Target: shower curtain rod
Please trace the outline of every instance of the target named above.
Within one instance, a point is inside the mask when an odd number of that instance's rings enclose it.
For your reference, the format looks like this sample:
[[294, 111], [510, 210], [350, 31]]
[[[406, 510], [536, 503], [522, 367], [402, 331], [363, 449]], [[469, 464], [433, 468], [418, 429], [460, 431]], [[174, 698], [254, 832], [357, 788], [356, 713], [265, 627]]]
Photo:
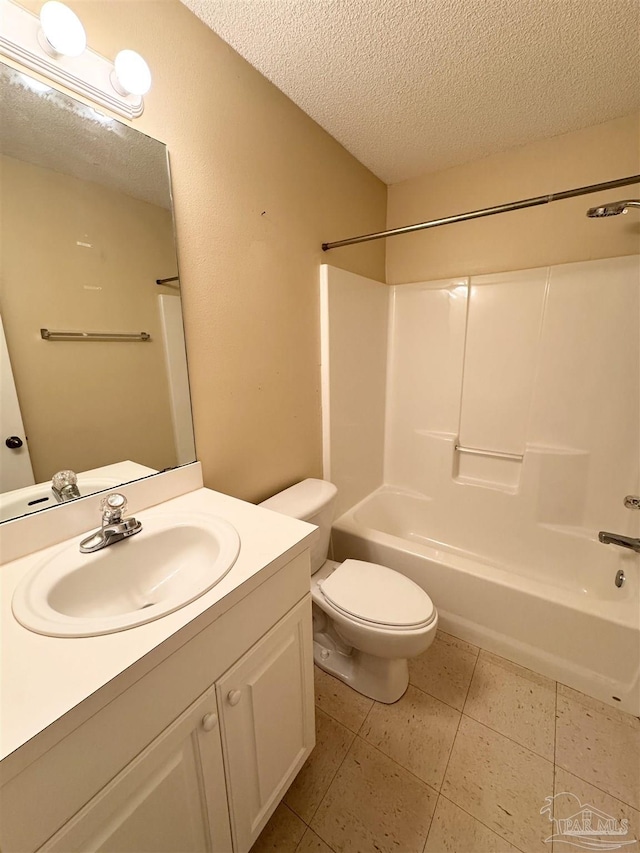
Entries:
[[455, 223], [546, 204], [561, 200], [640, 183], [640, 174], [623, 178], [526, 199], [415, 224], [327, 243], [322, 244], [323, 251], [350, 245], [413, 232], [448, 224]]

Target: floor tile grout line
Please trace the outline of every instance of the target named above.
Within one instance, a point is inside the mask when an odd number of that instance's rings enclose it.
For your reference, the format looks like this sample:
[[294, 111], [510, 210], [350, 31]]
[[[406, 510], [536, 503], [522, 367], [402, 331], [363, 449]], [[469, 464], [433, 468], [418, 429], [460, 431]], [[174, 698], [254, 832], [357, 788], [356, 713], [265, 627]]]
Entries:
[[372, 700], [372, 703], [369, 708], [356, 733], [356, 736], [358, 736], [362, 730], [376, 704], [376, 700]]
[[[380, 749], [361, 736], [359, 732], [354, 734], [351, 729], [346, 729], [353, 735], [353, 739], [346, 753], [332, 777], [326, 790], [308, 823], [295, 812], [296, 816], [300, 818], [305, 825], [320, 838], [328, 846], [330, 846], [317, 830], [310, 825], [327, 796], [342, 766], [353, 748], [355, 742], [359, 739], [367, 746], [373, 749], [404, 772], [408, 774], [422, 785], [426, 786], [428, 790], [436, 795], [436, 801], [425, 838], [425, 846], [428, 837], [440, 792], [431, 785], [422, 779], [385, 753]], [[360, 728], [361, 729], [376, 703], [374, 700]], [[326, 713], [324, 709], [319, 709]], [[348, 728], [343, 724], [343, 728]], [[292, 811], [291, 807], [287, 807]]]
[[[410, 770], [396, 760], [367, 740], [361, 734], [362, 728], [364, 724], [368, 718], [376, 703], [373, 701], [371, 706], [357, 733], [355, 733], [355, 737], [359, 737], [368, 745], [372, 747], [377, 751], [395, 764], [403, 770], [408, 773], [416, 779], [422, 783], [426, 785], [439, 796], [445, 796], [445, 799], [450, 799], [442, 794], [441, 789], [444, 782], [452, 754], [455, 747], [456, 740], [458, 735], [459, 727], [463, 716], [466, 716], [474, 722], [503, 737], [521, 748], [526, 750], [534, 755], [539, 758], [553, 765], [554, 791], [555, 794], [555, 783], [556, 767], [560, 767], [560, 769], [564, 770], [587, 784], [588, 784], [600, 791], [602, 793], [615, 799], [616, 799], [624, 805], [636, 811], [639, 811], [634, 805], [620, 798], [621, 797], [608, 791], [595, 784], [592, 780], [585, 779], [577, 773], [564, 767], [561, 765], [557, 765], [555, 759], [556, 759], [557, 727], [557, 716], [554, 722], [554, 759], [555, 760], [551, 761], [528, 747], [525, 746], [519, 742], [499, 731], [472, 717], [468, 714], [459, 711], [459, 709], [454, 708], [446, 703], [442, 702], [448, 707], [459, 712], [460, 713], [460, 717], [457, 729], [454, 738], [448, 761], [445, 770], [441, 784], [440, 790], [435, 789], [433, 786], [423, 780]], [[435, 697], [420, 688], [413, 685], [418, 690], [423, 693], [427, 694], [431, 698], [438, 699], [438, 697]], [[352, 730], [345, 726], [341, 721], [336, 719], [337, 718], [331, 717], [339, 723], [352, 734], [354, 734]], [[319, 709], [329, 716], [332, 716], [322, 708]], [[557, 683], [556, 681], [556, 709], [557, 707]], [[347, 753], [347, 755], [353, 745], [354, 741], [353, 740]], [[332, 779], [330, 785], [332, 784], [338, 771], [336, 773]], [[459, 803], [453, 803], [458, 807], [463, 808], [457, 804]], [[341, 766], [346, 758], [346, 754], [344, 759], [340, 766]], [[555, 710], [553, 714], [557, 713]], [[443, 700], [437, 700], [441, 702]], [[455, 802], [452, 799], [451, 802]], [[486, 827], [490, 829], [492, 827]], [[478, 821], [481, 823], [483, 821]], [[475, 673], [475, 666], [474, 671]], [[474, 817], [473, 815], [470, 816]], [[473, 673], [472, 676], [473, 679]], [[437, 801], [436, 804], [437, 807]]]
[[462, 708], [458, 708], [446, 702], [440, 697], [435, 696], [414, 683], [410, 682], [411, 686], [459, 713], [458, 722], [447, 761], [440, 784], [440, 788], [437, 793], [437, 797], [433, 813], [432, 814], [421, 853], [425, 853], [426, 848], [440, 799], [443, 797], [442, 788], [457, 736], [462, 717], [462, 713], [478, 661], [481, 650], [477, 647], [473, 668], [462, 703]]
[[[449, 754], [440, 785], [440, 792], [441, 792], [445, 782], [449, 766], [453, 752], [454, 751], [462, 719], [464, 715], [463, 710], [461, 710], [456, 729]], [[476, 659], [467, 690], [467, 694], [474, 676], [478, 662], [479, 653]], [[463, 709], [466, 702], [466, 695], [463, 704]]]
[[454, 800], [451, 797], [441, 793], [440, 797], [451, 803], [484, 827], [522, 853], [528, 853], [524, 851], [511, 840], [507, 838], [502, 834], [491, 827], [483, 821], [478, 818]]
[[[558, 753], [558, 723], [560, 692], [560, 685], [559, 681], [554, 681], [554, 722], [553, 745], [553, 759], [550, 759], [508, 735], [465, 712], [471, 686], [481, 657], [480, 650], [475, 660], [471, 677], [468, 683], [463, 705], [462, 711], [444, 700], [412, 682], [409, 683], [417, 690], [460, 714], [458, 723], [440, 787], [444, 784], [453, 751], [455, 747], [462, 719], [465, 716], [492, 732], [505, 738], [526, 751], [553, 765], [553, 794], [555, 794], [557, 768], [562, 769], [599, 791], [605, 796], [609, 796], [631, 809], [637, 812], [637, 806], [627, 801], [623, 795], [613, 793], [570, 769], [557, 763]], [[362, 731], [374, 708], [377, 703], [372, 701], [356, 733], [350, 728], [323, 708], [317, 707], [341, 725], [354, 736], [346, 753], [336, 771], [333, 775], [326, 792], [310, 820], [313, 820], [318, 809], [324, 800], [339, 771], [355, 743], [355, 737], [359, 737], [363, 742], [372, 747], [395, 765], [426, 786], [436, 794], [436, 802], [433, 815], [438, 804], [440, 796], [446, 796], [389, 755], [362, 736]], [[427, 839], [431, 829], [433, 818], [432, 814]], [[456, 802], [456, 806], [462, 808]], [[510, 840], [504, 839], [511, 844]], [[494, 832], [490, 827], [486, 827]], [[479, 821], [482, 825], [486, 825]]]
[[568, 769], [561, 764], [555, 765], [555, 767], [575, 777], [586, 784], [594, 788], [601, 793], [616, 800], [622, 804], [637, 812], [640, 812], [640, 808], [637, 806], [623, 799], [618, 795], [606, 790], [599, 785], [594, 783], [592, 780], [586, 779], [573, 770]]
[[441, 791], [445, 781], [449, 766], [452, 754], [454, 750], [457, 739], [459, 732], [459, 730], [463, 715], [461, 712], [456, 728], [456, 729], [447, 760], [440, 785], [440, 789]]
[[307, 826], [325, 841], [316, 830], [311, 828], [311, 823], [327, 796], [344, 762], [349, 754], [358, 735], [347, 729], [352, 736], [352, 739], [342, 759], [338, 765], [329, 782], [326, 789], [313, 813], [309, 819]]
[[[462, 713], [462, 708], [459, 708], [445, 700], [441, 696], [437, 696], [426, 689], [417, 684], [411, 680], [411, 674], [410, 672], [409, 685], [419, 690], [429, 696], [437, 700], [459, 712]], [[479, 659], [479, 654], [475, 656], [473, 668], [465, 694], [462, 705], [464, 706], [475, 670]]]
[[[457, 707], [449, 702], [421, 687], [410, 680], [408, 687], [412, 687], [422, 693], [439, 702], [449, 708], [452, 709], [461, 714], [463, 709]], [[355, 733], [359, 735], [364, 724], [367, 720], [371, 712], [376, 704], [386, 704], [384, 703], [377, 703], [376, 700], [371, 700], [372, 703], [359, 727]], [[338, 722], [350, 731], [354, 732], [354, 728], [353, 730], [337, 717], [316, 703], [315, 706]], [[400, 697], [397, 701], [398, 702], [404, 697]], [[475, 670], [475, 662], [474, 665], [474, 669], [472, 675]], [[467, 687], [467, 693], [469, 688]], [[396, 704], [395, 702], [390, 704]], [[406, 691], [404, 695], [406, 695]], [[466, 700], [466, 693], [465, 698]]]
[[[472, 717], [468, 714], [464, 713], [468, 696], [480, 657], [478, 654], [468, 687], [458, 725], [443, 777], [439, 793], [439, 797], [443, 797], [451, 802], [475, 820], [511, 845], [516, 849], [521, 850], [512, 841], [485, 824], [453, 800], [442, 793], [452, 755], [454, 751], [462, 720], [465, 716], [478, 724], [483, 726], [489, 730], [509, 740], [521, 748], [526, 750], [541, 759], [552, 765], [554, 775], [555, 773], [555, 762], [547, 759], [532, 750], [529, 749], [501, 732], [499, 732]], [[554, 730], [554, 751], [555, 749], [555, 728]], [[555, 717], [555, 701], [554, 703], [554, 719]], [[557, 682], [556, 684], [556, 693], [557, 691]]]
[[438, 791], [438, 793], [436, 801], [433, 812], [431, 816], [428, 828], [425, 837], [421, 853], [425, 853], [426, 848], [431, 830], [433, 826], [434, 819], [441, 795]]
[[[608, 718], [622, 725], [636, 727], [637, 722], [640, 721], [640, 717], [617, 706], [612, 705], [600, 699], [591, 696], [581, 691], [562, 682], [558, 681], [558, 692], [566, 701], [578, 704], [583, 708], [604, 715], [613, 715]], [[577, 698], [573, 696], [564, 694], [560, 690], [560, 688], [573, 694], [576, 694]]]
[[338, 717], [331, 713], [323, 707], [315, 703], [315, 708], [328, 716], [352, 734], [357, 735], [360, 731], [370, 712], [371, 707], [367, 712], [362, 722], [357, 730], [355, 730], [344, 723], [344, 721], [339, 719]]
[[[554, 758], [550, 759], [528, 746], [522, 743], [511, 736], [489, 725], [484, 721], [473, 717], [470, 713], [466, 713], [464, 709], [466, 706], [468, 695], [475, 670], [475, 666], [469, 683], [462, 710], [446, 702], [439, 697], [435, 696], [424, 689], [412, 683], [412, 687], [433, 699], [435, 699], [450, 708], [458, 712], [461, 716], [465, 716], [493, 732], [506, 738], [515, 744], [550, 763], [555, 763], [555, 729], [554, 732]], [[555, 714], [555, 704], [554, 706], [554, 716]]]
[[430, 833], [434, 825], [434, 818], [439, 805], [440, 797], [452, 803], [489, 831], [502, 839], [516, 850], [521, 850], [514, 842], [480, 820], [442, 791], [456, 744], [463, 715], [482, 727], [510, 741], [524, 750], [547, 762], [552, 763], [553, 795], [556, 791], [556, 775], [558, 769], [564, 770], [605, 795], [617, 800], [623, 805], [633, 810], [637, 810], [637, 806], [602, 788], [589, 779], [585, 779], [579, 774], [557, 763], [558, 753], [558, 725], [560, 693], [559, 682], [554, 681], [554, 711], [553, 756], [551, 760], [506, 734], [465, 712], [471, 688], [481, 656], [480, 651], [476, 656], [470, 678], [468, 682], [461, 710], [412, 682], [411, 686], [423, 694], [458, 713], [458, 721], [439, 789], [428, 783], [387, 753], [366, 739], [362, 732], [376, 705], [381, 704], [372, 700], [356, 731], [332, 714], [317, 704], [316, 708], [333, 720], [351, 735], [350, 743], [343, 757], [332, 776], [323, 795], [308, 822], [301, 818], [291, 807], [287, 808], [299, 818], [304, 826], [303, 835], [296, 847], [297, 851], [308, 829], [318, 837], [331, 851], [336, 852], [326, 840], [311, 827], [311, 823], [324, 802], [342, 767], [354, 748], [358, 739], [388, 760], [395, 766], [426, 787], [435, 797], [435, 802], [421, 849], [423, 853], [427, 845]]
[[295, 849], [294, 853], [298, 853], [299, 850], [307, 830], [311, 832], [319, 838], [326, 846], [332, 853], [336, 853], [335, 849], [324, 840], [317, 832], [307, 825], [302, 837], [298, 843]]
[[[512, 660], [489, 650], [480, 648], [480, 652], [485, 658], [489, 657], [489, 659], [493, 658], [499, 661], [504, 661], [508, 666], [507, 668], [511, 669], [513, 674], [520, 675], [514, 670], [523, 670], [524, 672], [531, 673], [535, 678], [529, 680], [540, 682], [540, 680], [550, 682], [557, 683], [555, 679], [545, 675], [537, 670]], [[527, 678], [524, 674], [522, 677]]]
[[[440, 791], [420, 777], [413, 771], [399, 762], [399, 761], [388, 754], [378, 746], [361, 734], [363, 727], [371, 712], [376, 704], [385, 704], [383, 703], [376, 703], [375, 700], [365, 719], [357, 735], [364, 743], [373, 748], [383, 756], [391, 761], [402, 770], [408, 773], [420, 782], [428, 787], [438, 795]], [[415, 688], [419, 691], [433, 699], [437, 699], [419, 688]], [[449, 709], [454, 710], [461, 716], [461, 712], [457, 709], [453, 708], [445, 703], [441, 703], [446, 705]], [[456, 729], [456, 734], [452, 743], [451, 749], [453, 749], [453, 743], [457, 734], [457, 727]], [[459, 719], [458, 724], [459, 726]], [[444, 774], [443, 779], [444, 781]]]
[[[453, 710], [460, 714], [462, 713], [462, 710], [449, 703], [445, 701], [441, 698], [429, 692], [423, 688], [416, 685], [410, 682], [407, 689], [411, 687], [432, 699], [433, 699], [444, 705], [448, 708]], [[399, 702], [406, 694], [406, 690], [404, 695], [398, 700], [395, 701]], [[396, 704], [395, 702], [390, 704]]]
[[462, 703], [461, 714], [464, 714], [464, 710], [466, 706], [469, 694], [476, 672], [480, 658], [480, 654], [481, 650], [479, 650], [467, 687], [464, 698]]
[[426, 845], [440, 795], [440, 791], [436, 789], [431, 785], [377, 747], [375, 744], [371, 743], [359, 734], [355, 738], [360, 740], [367, 746], [373, 749], [401, 770], [409, 775], [422, 785], [426, 787], [430, 792], [436, 795], [436, 800], [424, 841], [422, 852], [423, 853]]
[[[522, 853], [526, 853], [513, 842], [478, 818], [450, 797], [444, 794], [406, 768], [374, 745], [366, 740], [358, 734], [354, 734], [353, 739], [343, 759], [332, 778], [319, 804], [308, 823], [289, 806], [286, 807], [305, 825], [305, 833], [307, 828], [315, 834], [335, 853], [334, 849], [311, 824], [312, 821], [327, 795], [342, 765], [351, 751], [356, 740], [359, 739], [391, 762], [400, 769], [407, 773], [420, 783], [428, 788], [436, 797], [436, 801], [423, 846], [423, 853], [433, 824], [433, 821], [440, 797], [445, 799], [460, 809], [487, 829]], [[301, 844], [302, 838], [296, 848]]]
[[[347, 687], [348, 689], [370, 701], [371, 703], [364, 717], [357, 730], [352, 729], [350, 726], [346, 725], [344, 721], [339, 719], [339, 718], [319, 705], [317, 701], [314, 702], [315, 707], [329, 716], [349, 731], [357, 735], [366, 721], [376, 701], [361, 694], [345, 682], [343, 682], [323, 670], [319, 670], [324, 674], [333, 679], [338, 683]], [[318, 668], [317, 664], [313, 665]], [[317, 698], [314, 693], [314, 698]]]
[[485, 722], [474, 717], [462, 711], [462, 716], [466, 717], [476, 723], [483, 726], [490, 731], [503, 737], [516, 745], [548, 763], [553, 764], [555, 763], [553, 758], [548, 758], [536, 751], [530, 747], [523, 744], [521, 742], [499, 730], [492, 727]]
[[[319, 832], [310, 825], [317, 812], [326, 798], [342, 766], [352, 750], [355, 743], [358, 739], [368, 746], [375, 750], [400, 769], [410, 775], [436, 795], [436, 806], [439, 792], [426, 782], [404, 767], [381, 750], [377, 748], [374, 744], [370, 743], [358, 733], [353, 733], [353, 739], [346, 753], [335, 772], [319, 804], [315, 810], [307, 826], [313, 832], [333, 851], [327, 841], [321, 836]], [[425, 845], [431, 825], [433, 813], [431, 819], [425, 840]], [[367, 718], [375, 704], [375, 699], [367, 714]], [[433, 814], [435, 814], [435, 805]]]
[[[278, 805], [283, 805], [298, 819], [305, 825], [305, 830], [310, 827], [306, 820], [299, 815], [292, 806], [286, 803], [284, 797]], [[285, 795], [286, 798], [286, 792]]]
[[458, 712], [458, 713], [462, 713], [462, 710], [449, 702], [446, 701], [439, 696], [437, 696], [424, 688], [417, 685], [412, 682], [410, 682], [409, 686], [438, 701], [443, 704], [447, 707], [452, 709]]
[[[481, 650], [481, 647], [450, 633], [442, 629], [438, 629], [436, 635], [436, 639], [451, 647], [455, 648], [459, 651], [470, 654], [474, 652], [469, 650], [460, 648], [457, 643], [462, 643], [471, 649], [475, 649], [475, 657], [477, 658]], [[448, 641], [450, 640], [444, 640], [443, 636], [457, 641], [455, 644]]]
[[439, 795], [440, 791], [423, 779], [418, 776], [412, 771], [405, 767], [374, 744], [367, 740], [359, 734], [355, 736], [367, 746], [373, 749], [385, 758], [393, 763], [397, 767], [404, 772], [408, 774], [422, 785], [426, 786], [432, 793]]
[[[311, 816], [308, 822], [303, 818], [290, 806], [282, 800], [289, 810], [293, 812], [311, 831], [315, 832], [311, 826], [311, 822], [324, 800], [344, 761], [349, 753], [357, 735], [340, 721], [331, 715], [315, 703], [315, 709], [320, 711], [343, 727], [353, 737], [342, 760], [336, 769], [330, 780], [325, 792], [322, 796], [318, 805]], [[328, 843], [323, 839], [323, 843]], [[320, 836], [316, 831], [316, 835]]]
[[[574, 776], [607, 796], [609, 796], [621, 803], [636, 811], [640, 811], [640, 803], [636, 806], [623, 799], [619, 796], [608, 791], [588, 779], [558, 763], [557, 757], [558, 744], [559, 697], [562, 695], [559, 690], [561, 683], [556, 681], [556, 703], [555, 726], [554, 749], [554, 795], [555, 793], [556, 773], [558, 768], [569, 774]], [[563, 696], [566, 701], [573, 701], [569, 697]]]

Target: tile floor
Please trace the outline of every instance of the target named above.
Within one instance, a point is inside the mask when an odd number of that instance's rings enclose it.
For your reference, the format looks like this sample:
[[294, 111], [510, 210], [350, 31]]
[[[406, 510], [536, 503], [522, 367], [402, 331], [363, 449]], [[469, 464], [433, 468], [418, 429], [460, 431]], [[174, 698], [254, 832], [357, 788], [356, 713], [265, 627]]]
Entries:
[[624, 851], [640, 853], [640, 785], [640, 720], [442, 632], [428, 651], [411, 664], [409, 689], [400, 701], [391, 706], [373, 702], [316, 668], [317, 746], [252, 849], [252, 853], [514, 853], [568, 853], [586, 848], [562, 842], [546, 842], [554, 832], [550, 816], [543, 812], [546, 798], [558, 795], [553, 802], [555, 818], [573, 816], [584, 803], [630, 823], [627, 834], [610, 840]]

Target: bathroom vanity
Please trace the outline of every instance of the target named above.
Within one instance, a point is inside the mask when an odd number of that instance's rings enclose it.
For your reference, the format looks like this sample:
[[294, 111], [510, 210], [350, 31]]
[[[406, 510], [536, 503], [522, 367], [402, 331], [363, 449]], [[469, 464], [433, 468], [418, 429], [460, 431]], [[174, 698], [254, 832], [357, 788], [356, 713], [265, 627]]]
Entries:
[[[6, 332], [2, 409], [12, 413], [0, 454], [0, 562], [0, 848], [4, 852], [95, 850], [246, 853], [315, 745], [309, 549], [316, 534], [312, 526], [205, 489], [195, 454], [166, 145], [50, 87], [0, 62], [2, 201], [12, 215], [3, 218], [3, 301], [0, 328]], [[101, 526], [100, 489], [123, 493], [143, 530], [103, 549], [105, 528], [83, 546], [99, 553], [79, 554], [79, 542]], [[54, 472], [68, 469], [89, 474], [81, 498], [56, 505], [49, 484]], [[43, 582], [37, 591], [23, 580], [33, 572]], [[52, 619], [33, 621], [40, 605]], [[99, 393], [79, 394], [77, 389], [93, 389], [99, 375]], [[221, 559], [227, 525], [227, 563]], [[60, 247], [53, 264], [50, 247]], [[53, 570], [44, 579], [42, 564]]]
[[[77, 851], [98, 850], [247, 852], [314, 746], [314, 719], [309, 550], [316, 534], [310, 525], [201, 488], [138, 512], [142, 492], [151, 487], [143, 482], [122, 488], [143, 524], [161, 513], [207, 513], [231, 523], [240, 535], [241, 548], [234, 566], [210, 591], [173, 613], [131, 629], [93, 637], [50, 637], [31, 632], [15, 621], [10, 607], [14, 588], [37, 561], [67, 545], [67, 541], [2, 565], [2, 760], [0, 764], [0, 848], [4, 851]], [[82, 521], [97, 508], [98, 495], [47, 512], [48, 518], [82, 512]], [[111, 547], [127, 549], [127, 540]], [[32, 517], [8, 524], [34, 522]]]

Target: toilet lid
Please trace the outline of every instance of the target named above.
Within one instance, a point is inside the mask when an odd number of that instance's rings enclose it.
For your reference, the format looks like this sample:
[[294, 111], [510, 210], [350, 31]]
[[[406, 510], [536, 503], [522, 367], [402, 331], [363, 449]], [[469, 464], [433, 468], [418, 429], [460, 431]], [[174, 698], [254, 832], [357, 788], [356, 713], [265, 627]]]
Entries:
[[420, 627], [432, 621], [435, 616], [435, 608], [429, 596], [415, 583], [403, 575], [379, 564], [349, 559], [339, 566], [330, 576], [319, 583], [319, 587], [326, 600], [338, 609], [361, 620], [387, 626], [402, 628]]

